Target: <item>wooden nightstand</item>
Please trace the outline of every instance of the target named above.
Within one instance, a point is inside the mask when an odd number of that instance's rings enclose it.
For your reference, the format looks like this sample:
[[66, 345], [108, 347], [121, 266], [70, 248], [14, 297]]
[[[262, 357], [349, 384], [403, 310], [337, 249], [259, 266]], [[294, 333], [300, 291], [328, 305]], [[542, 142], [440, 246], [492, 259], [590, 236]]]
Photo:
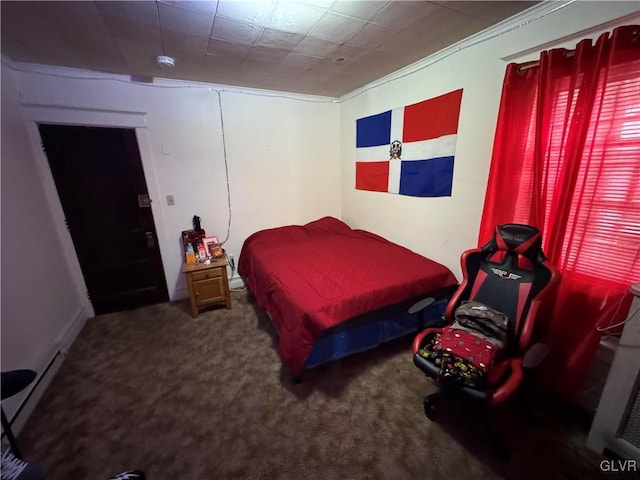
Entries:
[[214, 260], [208, 265], [199, 263], [193, 264], [183, 264], [182, 271], [185, 275], [188, 287], [192, 316], [197, 317], [201, 310], [211, 306], [224, 305], [228, 309], [232, 309], [226, 268], [227, 264], [226, 258]]

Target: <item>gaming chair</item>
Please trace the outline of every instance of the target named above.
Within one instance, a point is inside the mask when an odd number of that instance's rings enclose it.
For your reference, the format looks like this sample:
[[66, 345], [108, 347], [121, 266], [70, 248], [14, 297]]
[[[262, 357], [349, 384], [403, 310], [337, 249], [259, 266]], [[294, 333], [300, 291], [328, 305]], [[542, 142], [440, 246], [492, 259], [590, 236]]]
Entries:
[[539, 344], [530, 347], [535, 318], [541, 301], [559, 280], [559, 271], [546, 260], [541, 247], [541, 234], [537, 228], [520, 224], [506, 224], [497, 226], [492, 239], [482, 247], [465, 251], [461, 257], [463, 280], [447, 305], [444, 316], [445, 326], [453, 322], [455, 310], [466, 300], [478, 301], [503, 313], [508, 317], [507, 340], [502, 356], [487, 371], [485, 388], [479, 389], [456, 385], [450, 385], [440, 378], [440, 369], [436, 364], [418, 353], [434, 335], [442, 335], [443, 328], [427, 328], [416, 336], [413, 343], [414, 364], [440, 385], [442, 391], [424, 397], [424, 407], [427, 417], [434, 420], [433, 407], [445, 392], [458, 391], [491, 405], [499, 404], [514, 393], [523, 380], [523, 367], [535, 367], [544, 357], [547, 351], [546, 346]]

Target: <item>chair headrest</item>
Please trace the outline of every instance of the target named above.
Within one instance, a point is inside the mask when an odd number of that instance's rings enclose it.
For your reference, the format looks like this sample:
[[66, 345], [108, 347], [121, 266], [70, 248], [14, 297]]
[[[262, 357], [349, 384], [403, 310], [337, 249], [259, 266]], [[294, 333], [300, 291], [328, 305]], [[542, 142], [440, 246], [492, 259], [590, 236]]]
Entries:
[[546, 259], [542, 251], [542, 241], [541, 234], [538, 228], [529, 225], [519, 224], [504, 224], [496, 226], [493, 238], [482, 248], [490, 250], [503, 250], [525, 256], [534, 261], [541, 262]]

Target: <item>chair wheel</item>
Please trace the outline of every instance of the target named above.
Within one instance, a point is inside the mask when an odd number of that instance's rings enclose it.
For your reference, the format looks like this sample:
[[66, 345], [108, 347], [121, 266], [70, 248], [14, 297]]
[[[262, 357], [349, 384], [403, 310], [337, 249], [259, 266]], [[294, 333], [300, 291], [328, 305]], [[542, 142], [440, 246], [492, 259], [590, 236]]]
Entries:
[[423, 401], [424, 411], [425, 414], [428, 419], [432, 421], [435, 421], [435, 412], [434, 408], [435, 408], [433, 400], [428, 397], [425, 397]]

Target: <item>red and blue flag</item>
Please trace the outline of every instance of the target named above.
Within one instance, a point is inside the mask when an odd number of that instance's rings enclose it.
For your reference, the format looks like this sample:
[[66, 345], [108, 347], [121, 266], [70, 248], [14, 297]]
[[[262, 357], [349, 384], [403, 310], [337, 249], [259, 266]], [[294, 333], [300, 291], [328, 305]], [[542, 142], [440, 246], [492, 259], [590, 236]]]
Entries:
[[356, 120], [356, 189], [393, 193], [412, 196], [427, 197], [451, 196], [456, 142], [459, 116], [462, 97], [462, 88], [431, 99]]

